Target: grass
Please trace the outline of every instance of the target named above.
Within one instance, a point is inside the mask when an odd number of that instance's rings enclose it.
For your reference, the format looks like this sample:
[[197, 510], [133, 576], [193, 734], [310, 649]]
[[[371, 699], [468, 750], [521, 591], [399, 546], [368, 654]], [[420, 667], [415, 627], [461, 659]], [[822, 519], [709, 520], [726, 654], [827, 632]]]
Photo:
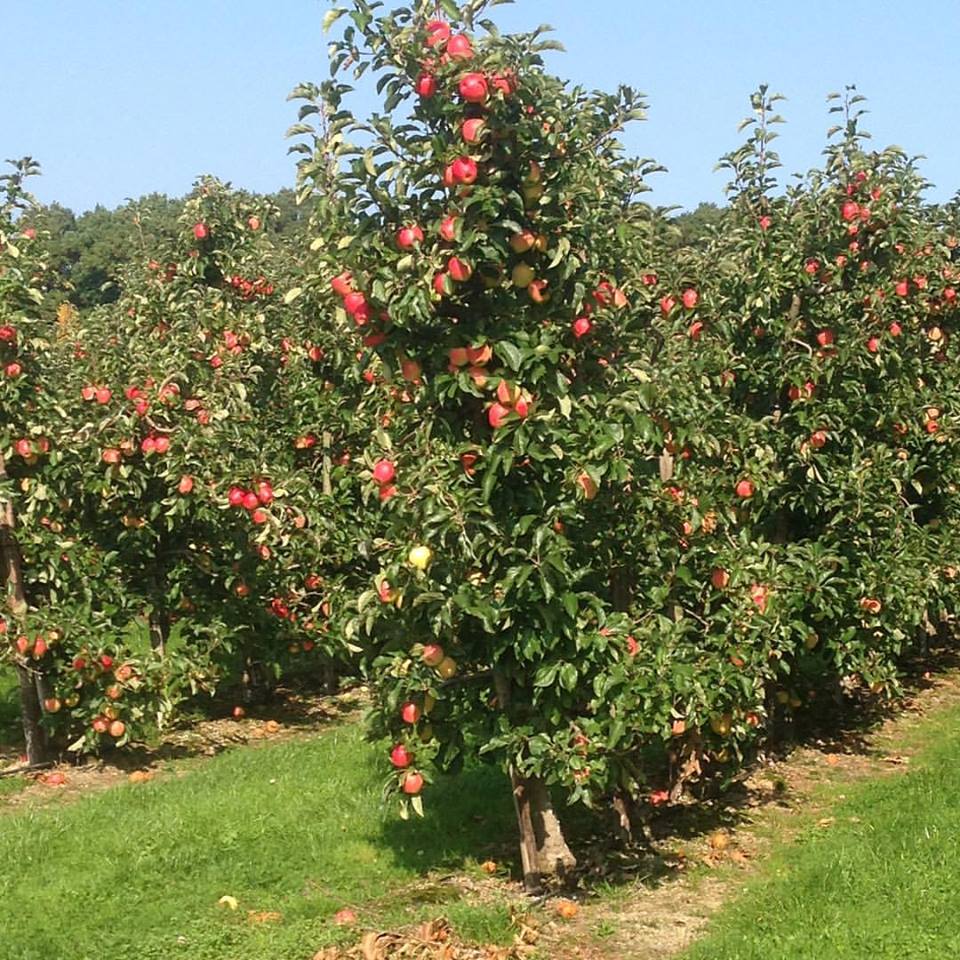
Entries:
[[[58, 807], [0, 814], [0, 960], [36, 960], [69, 956], [73, 960], [167, 960], [171, 955], [189, 960], [220, 960], [232, 956], [253, 960], [301, 960], [325, 945], [355, 940], [359, 932], [332, 924], [333, 913], [348, 905], [357, 911], [360, 928], [386, 928], [445, 915], [465, 939], [509, 943], [512, 933], [505, 903], [469, 900], [436, 877], [436, 871], [473, 868], [512, 837], [512, 812], [507, 785], [499, 773], [482, 768], [429, 788], [426, 819], [402, 822], [382, 798], [382, 759], [357, 728], [344, 726], [312, 739], [229, 751], [200, 766], [141, 785], [125, 784]], [[282, 919], [264, 923], [251, 922], [250, 911], [278, 913]], [[240, 901], [236, 912], [217, 905], [224, 894]]]
[[22, 742], [22, 733], [19, 720], [19, 705], [17, 679], [12, 669], [0, 666], [0, 744], [13, 744]]
[[960, 762], [960, 711], [954, 709], [920, 725], [912, 732], [916, 742], [926, 741], [906, 774], [868, 781], [835, 796], [835, 805], [828, 811], [834, 822], [824, 826], [810, 825], [798, 844], [785, 845], [735, 902], [712, 922], [707, 937], [685, 956], [686, 960], [858, 960], [915, 960], [956, 955], [960, 950], [960, 912], [956, 908], [956, 892], [960, 887]]

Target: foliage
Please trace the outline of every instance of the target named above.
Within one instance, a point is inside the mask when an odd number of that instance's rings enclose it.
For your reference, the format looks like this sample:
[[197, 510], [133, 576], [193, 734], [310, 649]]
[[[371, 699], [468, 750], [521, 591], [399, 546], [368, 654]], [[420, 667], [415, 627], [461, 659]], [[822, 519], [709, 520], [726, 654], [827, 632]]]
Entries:
[[[731, 769], [799, 715], [840, 697], [896, 694], [900, 665], [953, 617], [957, 604], [956, 409], [957, 207], [927, 208], [915, 163], [898, 148], [869, 151], [862, 97], [852, 88], [829, 98], [835, 119], [821, 168], [780, 190], [775, 142], [780, 97], [761, 87], [751, 98], [745, 143], [720, 161], [730, 174], [730, 205], [689, 243], [642, 199], [655, 163], [626, 158], [616, 136], [643, 113], [644, 97], [626, 86], [609, 95], [566, 85], [544, 70], [545, 30], [501, 36], [481, 0], [395, 8], [357, 1], [331, 12], [331, 78], [296, 88], [300, 221], [280, 232], [276, 205], [203, 178], [169, 231], [159, 230], [120, 272], [117, 302], [52, 319], [41, 305], [50, 263], [46, 236], [18, 226], [27, 161], [8, 182], [0, 254], [4, 378], [0, 378], [0, 441], [26, 565], [28, 610], [11, 610], [9, 656], [32, 664], [48, 686], [48, 721], [80, 749], [96, 747], [108, 720], [119, 743], [191, 692], [259, 671], [277, 674], [305, 654], [362, 672], [375, 692], [371, 734], [392, 740], [389, 787], [420, 812], [424, 782], [482, 758], [584, 805], [664, 803]], [[384, 110], [363, 122], [348, 111], [351, 82], [375, 81]]]

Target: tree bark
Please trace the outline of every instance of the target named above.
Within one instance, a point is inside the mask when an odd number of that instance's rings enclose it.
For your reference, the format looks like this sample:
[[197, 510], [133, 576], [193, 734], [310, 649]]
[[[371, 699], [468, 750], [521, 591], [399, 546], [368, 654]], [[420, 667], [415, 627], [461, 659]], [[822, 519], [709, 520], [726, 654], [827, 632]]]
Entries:
[[[22, 559], [15, 533], [15, 516], [12, 501], [1, 501], [0, 506], [0, 580], [7, 605], [19, 618], [27, 609], [22, 567]], [[21, 703], [21, 720], [24, 732], [25, 750], [30, 765], [43, 763], [46, 753], [45, 735], [41, 723], [42, 710], [34, 673], [24, 659], [18, 659], [16, 667]], [[4, 458], [0, 454], [0, 480], [7, 476]]]
[[[520, 843], [521, 863], [525, 888], [529, 894], [540, 894], [548, 882], [568, 882], [577, 862], [565, 840], [559, 820], [554, 810], [548, 787], [541, 778], [522, 777], [512, 763], [509, 770]], [[494, 668], [494, 681], [500, 710], [507, 711], [511, 700], [510, 682], [501, 670]]]
[[21, 721], [24, 733], [25, 751], [28, 765], [32, 766], [44, 763], [47, 754], [45, 734], [41, 723], [42, 711], [33, 672], [25, 663], [18, 663], [16, 667], [19, 687], [21, 710]]

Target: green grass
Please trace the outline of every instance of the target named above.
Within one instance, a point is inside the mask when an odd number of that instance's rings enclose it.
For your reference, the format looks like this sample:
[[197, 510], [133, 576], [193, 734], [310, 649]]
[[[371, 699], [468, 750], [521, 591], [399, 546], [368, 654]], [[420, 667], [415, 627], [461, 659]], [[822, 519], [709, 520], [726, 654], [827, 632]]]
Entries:
[[799, 845], [784, 846], [730, 908], [722, 912], [708, 930], [708, 936], [686, 955], [686, 960], [894, 960], [952, 957], [960, 954], [960, 910], [956, 909], [960, 880], [960, 711], [953, 710], [916, 728], [914, 738], [924, 737], [927, 744], [905, 775], [874, 780], [847, 790], [829, 813], [836, 821], [826, 829], [811, 825]]
[[19, 706], [17, 682], [16, 677], [12, 669], [0, 666], [0, 744], [9, 745], [22, 742], [22, 733], [19, 721]]
[[31, 781], [25, 777], [21, 776], [13, 776], [11, 777], [0, 778], [0, 801], [7, 797], [20, 792], [30, 785]]
[[[384, 928], [447, 915], [462, 936], [485, 942], [510, 942], [510, 914], [502, 903], [478, 904], [461, 898], [455, 889], [427, 875], [438, 870], [470, 868], [512, 837], [512, 811], [507, 784], [498, 772], [482, 769], [436, 784], [426, 793], [427, 818], [402, 822], [382, 799], [382, 757], [354, 727], [341, 727], [312, 740], [233, 750], [176, 776], [171, 773], [147, 784], [119, 786], [61, 806], [0, 815], [0, 960], [36, 960], [62, 957], [74, 960], [165, 960], [172, 956], [193, 960], [301, 960], [323, 946], [355, 939], [360, 933], [332, 925], [332, 914], [348, 905], [358, 912], [360, 928]], [[251, 924], [247, 911], [277, 911], [282, 922], [260, 925]], [[241, 906], [234, 913], [216, 903], [225, 893], [237, 898]]]

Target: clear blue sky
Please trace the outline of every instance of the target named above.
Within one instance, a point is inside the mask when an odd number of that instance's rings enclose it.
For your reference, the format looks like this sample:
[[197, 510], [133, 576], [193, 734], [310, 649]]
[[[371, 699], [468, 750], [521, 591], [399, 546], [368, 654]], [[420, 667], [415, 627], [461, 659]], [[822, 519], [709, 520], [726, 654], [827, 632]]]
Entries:
[[[182, 195], [199, 173], [209, 172], [245, 188], [266, 192], [292, 183], [294, 166], [282, 134], [295, 117], [284, 97], [296, 82], [326, 77], [326, 46], [320, 27], [327, 0], [9, 0], [2, 4], [3, 113], [0, 122], [0, 159], [30, 154], [42, 163], [45, 175], [34, 190], [43, 201], [58, 200], [79, 212], [101, 202], [109, 206], [150, 191]], [[566, 78], [595, 88], [612, 88], [623, 81], [648, 94], [650, 120], [633, 128], [626, 139], [631, 152], [663, 162], [671, 172], [655, 178], [654, 202], [694, 207], [699, 200], [722, 201], [724, 176], [711, 170], [718, 156], [739, 144], [736, 125], [747, 112], [747, 95], [762, 81], [788, 96], [780, 146], [787, 174], [817, 164], [829, 122], [824, 97], [851, 82], [870, 98], [868, 124], [878, 146], [896, 142], [910, 153], [928, 156], [921, 169], [937, 186], [931, 199], [947, 199], [960, 189], [960, 128], [954, 111], [960, 8], [958, 0], [864, 0], [792, 2], [745, 0], [521, 0], [493, 11], [503, 29], [528, 29], [545, 20], [553, 25], [568, 52], [551, 56], [552, 69]]]

